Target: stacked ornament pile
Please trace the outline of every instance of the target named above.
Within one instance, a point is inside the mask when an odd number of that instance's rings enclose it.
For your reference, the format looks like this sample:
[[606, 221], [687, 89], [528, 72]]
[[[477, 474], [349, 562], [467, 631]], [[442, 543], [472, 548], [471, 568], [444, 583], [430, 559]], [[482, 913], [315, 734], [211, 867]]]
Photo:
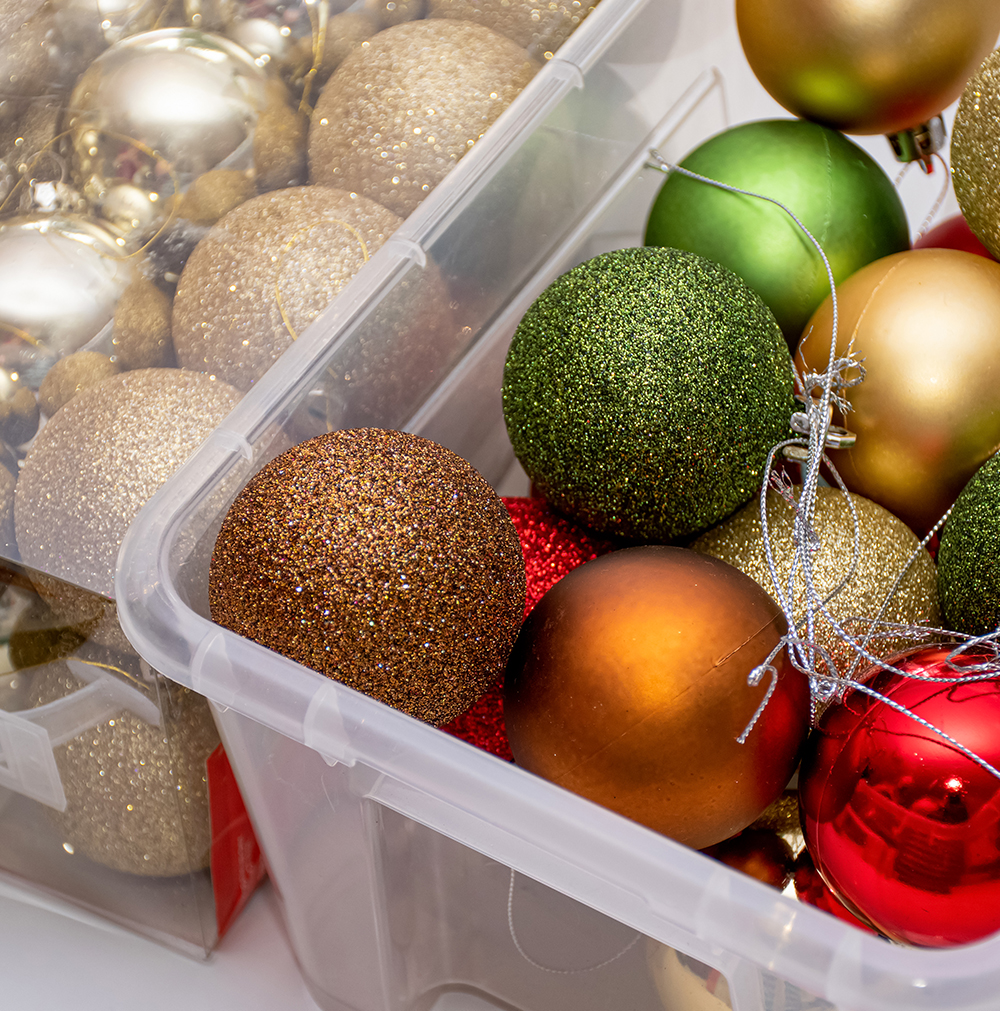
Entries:
[[[800, 896], [895, 941], [935, 947], [970, 942], [1000, 929], [1000, 750], [994, 728], [1000, 694], [1000, 573], [993, 559], [1000, 532], [1000, 407], [996, 374], [1000, 357], [1000, 50], [1000, 2], [846, 4], [831, 0], [738, 0], [737, 15], [747, 57], [766, 88], [799, 118], [744, 124], [711, 138], [668, 173], [649, 215], [645, 247], [601, 254], [556, 279], [522, 318], [507, 356], [502, 393], [510, 443], [533, 484], [533, 499], [501, 502], [439, 447], [378, 430], [339, 433], [278, 458], [242, 492], [222, 529], [210, 572], [215, 620], [488, 749], [576, 793], [784, 888], [794, 871]], [[889, 133], [899, 155], [933, 169], [943, 143], [937, 114], [961, 94], [951, 151], [961, 218], [910, 248], [909, 226], [893, 185], [874, 161], [840, 131]], [[503, 685], [481, 694], [502, 666]]]

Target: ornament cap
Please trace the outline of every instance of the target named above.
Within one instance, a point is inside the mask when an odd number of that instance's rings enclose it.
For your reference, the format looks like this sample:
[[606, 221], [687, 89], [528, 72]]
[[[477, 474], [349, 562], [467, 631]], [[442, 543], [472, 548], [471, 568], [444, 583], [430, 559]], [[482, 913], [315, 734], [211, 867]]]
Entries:
[[932, 171], [934, 154], [938, 152], [944, 147], [948, 134], [942, 117], [938, 115], [920, 125], [886, 135], [888, 140], [898, 161], [905, 163], [919, 161], [923, 171], [928, 174]]

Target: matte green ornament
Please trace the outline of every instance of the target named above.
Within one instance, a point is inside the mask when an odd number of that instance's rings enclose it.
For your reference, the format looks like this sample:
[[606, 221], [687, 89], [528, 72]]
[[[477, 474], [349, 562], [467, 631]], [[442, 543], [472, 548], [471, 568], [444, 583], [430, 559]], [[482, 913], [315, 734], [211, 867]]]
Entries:
[[944, 627], [966, 634], [978, 635], [995, 630], [1000, 622], [1000, 558], [997, 547], [1000, 536], [1000, 454], [991, 457], [979, 468], [960, 493], [942, 530], [938, 555], [938, 589]]
[[[707, 140], [680, 163], [682, 167], [707, 178], [778, 200], [794, 212], [822, 246], [838, 283], [874, 260], [909, 248], [909, 232], [904, 208], [890, 179], [868, 154], [837, 131], [803, 120], [770, 120], [738, 125]], [[686, 249], [719, 262], [738, 273], [770, 306], [791, 348], [795, 347], [810, 316], [830, 291], [825, 267], [815, 247], [787, 213], [768, 201], [727, 191], [673, 172], [667, 178], [651, 208], [645, 238], [646, 244]]]
[[680, 250], [648, 247], [611, 252], [586, 261], [554, 281], [531, 306], [516, 330], [504, 368], [503, 399], [508, 433], [516, 455], [538, 491], [556, 509], [599, 532], [648, 541], [673, 540], [708, 528], [748, 501], [760, 488], [768, 450], [790, 434], [788, 422], [794, 409], [792, 368], [788, 350], [773, 316], [756, 294], [731, 271], [699, 256]]

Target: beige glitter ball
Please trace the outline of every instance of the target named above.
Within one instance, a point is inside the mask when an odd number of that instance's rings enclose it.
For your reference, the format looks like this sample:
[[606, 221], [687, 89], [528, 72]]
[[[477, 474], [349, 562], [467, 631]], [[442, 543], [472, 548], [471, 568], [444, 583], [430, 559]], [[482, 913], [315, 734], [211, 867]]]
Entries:
[[178, 216], [197, 225], [210, 226], [236, 207], [257, 194], [255, 183], [246, 172], [232, 169], [215, 169], [197, 176], [184, 193], [177, 210]]
[[514, 41], [535, 58], [549, 59], [594, 8], [598, 0], [563, 0], [559, 2], [533, 2], [529, 0], [428, 0], [427, 18], [454, 18], [477, 23], [497, 32]]
[[292, 107], [286, 89], [277, 80], [268, 83], [267, 104], [258, 117], [253, 136], [253, 161], [257, 188], [260, 192], [300, 185], [306, 181], [306, 146], [308, 126], [307, 118]]
[[4, 466], [0, 466], [0, 552], [7, 554], [16, 549], [16, 544], [14, 532], [14, 498], [15, 480], [10, 471]]
[[1000, 49], [987, 57], [965, 88], [955, 116], [951, 146], [952, 178], [958, 204], [971, 229], [994, 257], [1000, 258]]
[[173, 346], [170, 336], [170, 325], [172, 306], [172, 299], [145, 276], [137, 275], [124, 291], [115, 309], [112, 341], [117, 363], [123, 371], [144, 368], [172, 367], [176, 364]]
[[365, 0], [364, 11], [370, 16], [376, 19], [380, 28], [386, 28], [398, 24], [419, 19], [424, 17], [427, 5], [426, 0]]
[[[220, 742], [207, 700], [158, 676], [142, 678], [136, 656], [125, 657], [85, 646], [72, 660], [85, 663], [126, 682], [137, 695], [160, 711], [160, 726], [125, 709], [53, 750], [67, 800], [66, 811], [47, 810], [63, 838], [64, 847], [112, 869], [147, 876], [173, 876], [201, 870], [209, 864], [210, 830], [206, 760]], [[29, 677], [29, 708], [62, 698], [86, 685], [58, 660], [33, 669]]]
[[[853, 495], [860, 531], [860, 555], [856, 572], [828, 605], [831, 614], [855, 637], [863, 637], [870, 625], [850, 618], [875, 618], [894, 583], [920, 541], [903, 522], [869, 499]], [[853, 554], [854, 525], [842, 491], [820, 487], [812, 526], [820, 539], [820, 547], [813, 557], [813, 575], [817, 591], [828, 595], [849, 572]], [[715, 556], [744, 571], [774, 596], [774, 589], [764, 551], [759, 502], [755, 500], [694, 542], [693, 550]], [[922, 548], [882, 616], [882, 620], [909, 625], [926, 624], [936, 627], [940, 622], [936, 567], [928, 552]], [[793, 508], [774, 491], [768, 491], [768, 523], [774, 561], [783, 588], [791, 575]], [[856, 656], [824, 620], [816, 635], [816, 642], [829, 652], [841, 675], [846, 674]], [[872, 637], [867, 650], [883, 659], [913, 644], [912, 639]], [[805, 585], [800, 573], [794, 585], [794, 611], [797, 621], [804, 613]]]
[[58, 360], [45, 375], [38, 392], [39, 404], [46, 415], [50, 417], [80, 391], [119, 373], [120, 366], [106, 355], [91, 351], [81, 350]]
[[173, 369], [141, 369], [112, 377], [79, 393], [54, 416], [37, 435], [22, 467], [15, 491], [15, 531], [23, 563], [102, 594], [112, 597], [117, 554], [122, 538], [139, 509], [238, 403], [241, 394], [226, 383], [203, 374]]
[[16, 374], [5, 370], [0, 370], [0, 439], [9, 446], [19, 446], [31, 439], [37, 431], [40, 419], [40, 415], [38, 403], [33, 392], [16, 378]]
[[309, 164], [311, 181], [355, 190], [406, 217], [486, 131], [540, 68], [521, 47], [491, 30], [468, 22], [440, 19], [408, 22], [382, 31], [347, 57], [322, 90], [312, 116], [309, 141]]

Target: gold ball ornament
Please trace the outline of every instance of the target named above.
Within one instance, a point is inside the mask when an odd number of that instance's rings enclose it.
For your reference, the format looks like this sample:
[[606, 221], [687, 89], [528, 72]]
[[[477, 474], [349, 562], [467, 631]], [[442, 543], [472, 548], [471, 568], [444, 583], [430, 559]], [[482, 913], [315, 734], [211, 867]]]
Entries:
[[[872, 626], [860, 619], [877, 617], [890, 590], [920, 543], [908, 526], [880, 506], [860, 496], [852, 496], [858, 520], [860, 552], [853, 575], [827, 605], [833, 617], [854, 637], [862, 639]], [[814, 587], [824, 599], [848, 576], [854, 557], [854, 524], [846, 498], [839, 489], [819, 487], [812, 527], [820, 541], [812, 556]], [[776, 594], [766, 556], [758, 502], [754, 501], [693, 543], [693, 550], [724, 560], [756, 580], [768, 593]], [[921, 549], [880, 618], [885, 622], [936, 627], [940, 623], [936, 567], [928, 552]], [[782, 592], [786, 592], [794, 561], [793, 532], [795, 509], [780, 495], [770, 489], [767, 498], [767, 518], [772, 555]], [[822, 618], [816, 629], [815, 642], [827, 651], [841, 676], [848, 674], [856, 655]], [[885, 659], [912, 645], [914, 640], [903, 637], [886, 638], [876, 634], [865, 646], [870, 653]], [[793, 612], [797, 622], [805, 616], [806, 590], [800, 567], [793, 586]], [[870, 664], [862, 660], [859, 670], [867, 670]], [[797, 499], [802, 488], [793, 489]]]
[[204, 374], [173, 369], [143, 369], [117, 375], [79, 393], [51, 418], [35, 439], [21, 469], [15, 494], [15, 528], [22, 561], [30, 566], [99, 594], [112, 596], [117, 555], [124, 534], [141, 507], [237, 404], [241, 394], [224, 382]]
[[[854, 447], [831, 451], [831, 457], [849, 489], [878, 503], [924, 535], [947, 510], [974, 472], [1000, 446], [1000, 264], [975, 254], [947, 249], [918, 249], [888, 256], [861, 269], [838, 287], [838, 356], [846, 353], [849, 340], [866, 373], [863, 383], [844, 391], [852, 409], [843, 423], [858, 436]], [[832, 328], [832, 306], [828, 296], [807, 325], [797, 355], [799, 366], [811, 372], [823, 372], [827, 366]]]
[[122, 294], [115, 311], [112, 344], [115, 360], [122, 371], [143, 368], [173, 367], [176, 363], [170, 331], [172, 299], [155, 284], [139, 273]]
[[376, 19], [378, 29], [385, 28], [405, 22], [423, 18], [426, 14], [427, 0], [365, 0], [363, 10], [369, 16]]
[[1000, 29], [1000, 4], [995, 0], [876, 0], [859, 4], [851, 0], [736, 0], [736, 18], [744, 53], [762, 85], [782, 106], [794, 114], [852, 134], [894, 133], [918, 126], [938, 115], [960, 95], [967, 80], [996, 42]]
[[0, 552], [10, 558], [16, 550], [16, 544], [14, 524], [14, 500], [15, 478], [8, 468], [0, 465]]
[[203, 174], [195, 179], [184, 193], [177, 206], [177, 216], [196, 225], [209, 227], [230, 211], [258, 193], [250, 174], [245, 171], [226, 169], [216, 169]]
[[286, 88], [278, 82], [269, 82], [267, 106], [259, 114], [253, 138], [253, 153], [254, 175], [257, 188], [260, 192], [303, 184], [306, 179], [306, 144], [308, 129], [308, 119], [303, 113], [292, 110], [288, 104]]
[[955, 115], [951, 145], [952, 180], [955, 194], [962, 213], [974, 233], [994, 257], [1000, 258], [1000, 187], [997, 183], [1000, 176], [1000, 49], [989, 55], [965, 87]]
[[540, 59], [549, 59], [578, 26], [595, 8], [597, 0], [563, 0], [559, 2], [539, 2], [535, 0], [428, 0], [427, 18], [452, 18], [480, 24], [510, 39], [526, 50], [531, 56]]
[[321, 91], [311, 121], [309, 144], [309, 169], [312, 182], [358, 191], [405, 218], [487, 130], [539, 69], [522, 48], [494, 31], [467, 22], [437, 19], [403, 23], [382, 31], [346, 58]]
[[38, 391], [38, 403], [49, 418], [74, 396], [82, 390], [121, 372], [119, 365], [106, 355], [83, 349], [56, 362], [46, 375]]
[[419, 719], [436, 724], [447, 723], [471, 705], [501, 673], [523, 617], [526, 577], [519, 539], [505, 507], [487, 483], [469, 464], [442, 446], [413, 435], [384, 429], [343, 430], [309, 440], [273, 459], [238, 495], [222, 524], [210, 567], [210, 602], [213, 621]]
[[18, 380], [17, 374], [0, 369], [0, 439], [8, 446], [20, 446], [32, 438], [37, 430], [40, 419], [39, 405], [33, 392]]

